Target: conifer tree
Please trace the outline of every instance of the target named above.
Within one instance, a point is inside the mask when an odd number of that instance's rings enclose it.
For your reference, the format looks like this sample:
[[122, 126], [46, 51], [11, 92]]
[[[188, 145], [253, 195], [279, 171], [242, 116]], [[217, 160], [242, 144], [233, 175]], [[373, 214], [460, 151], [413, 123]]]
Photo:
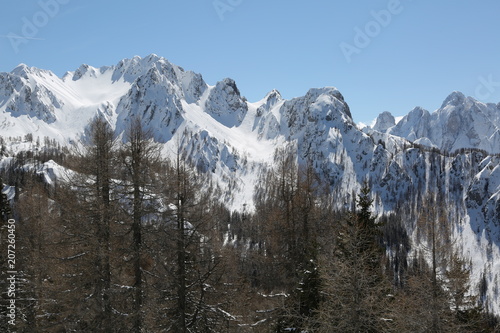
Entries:
[[324, 282], [324, 298], [318, 312], [318, 332], [379, 332], [387, 329], [388, 322], [387, 305], [390, 286], [383, 272], [383, 250], [380, 244], [379, 233], [379, 227], [375, 222], [370, 210], [372, 202], [369, 196], [370, 191], [365, 183], [357, 199], [359, 209], [355, 212], [348, 212], [338, 223], [335, 242], [331, 256], [326, 253], [322, 256], [320, 263], [321, 271], [321, 276]]
[[7, 221], [11, 214], [11, 211], [10, 204], [8, 200], [7, 196], [3, 191], [3, 181], [1, 177], [0, 178], [0, 221], [3, 222], [7, 222]]
[[[292, 213], [289, 218], [293, 221], [287, 224], [291, 230], [282, 229], [283, 234], [294, 236], [296, 250], [288, 254], [288, 258], [292, 263], [289, 267], [295, 270], [286, 275], [291, 276], [292, 289], [283, 309], [282, 314], [278, 319], [277, 331], [280, 332], [292, 329], [298, 332], [304, 329], [309, 325], [319, 306], [320, 300], [321, 279], [318, 267], [318, 193], [319, 181], [310, 164], [306, 166], [297, 166], [291, 170], [297, 174], [291, 179], [296, 179], [295, 192], [291, 198]], [[282, 169], [289, 171], [286, 167]]]

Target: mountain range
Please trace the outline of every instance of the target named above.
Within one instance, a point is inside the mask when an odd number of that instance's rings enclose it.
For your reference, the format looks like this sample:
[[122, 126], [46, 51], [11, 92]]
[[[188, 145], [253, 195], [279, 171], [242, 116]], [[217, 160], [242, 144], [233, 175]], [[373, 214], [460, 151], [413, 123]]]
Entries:
[[[224, 191], [223, 201], [233, 210], [253, 209], [255, 186], [263, 172], [274, 165], [276, 148], [287, 147], [296, 152], [299, 162], [311, 164], [328, 188], [338, 209], [351, 207], [356, 194], [366, 181], [372, 189], [373, 209], [377, 215], [405, 212], [409, 216], [417, 216], [424, 196], [432, 194], [439, 196], [449, 212], [447, 218], [462, 255], [472, 261], [473, 283], [487, 282], [486, 298], [489, 310], [500, 314], [500, 150], [500, 104], [485, 104], [454, 91], [445, 100], [440, 108], [432, 113], [417, 106], [399, 121], [388, 112], [381, 113], [373, 125], [362, 128], [353, 121], [351, 110], [339, 91], [332, 87], [310, 89], [304, 96], [286, 100], [274, 89], [260, 101], [250, 102], [242, 95], [234, 80], [227, 78], [213, 85], [207, 84], [201, 75], [184, 69], [156, 55], [121, 60], [117, 65], [96, 68], [85, 64], [59, 78], [51, 71], [20, 65], [9, 73], [0, 73], [0, 134], [3, 144], [0, 168], [13, 159], [18, 151], [34, 149], [34, 143], [23, 140], [26, 135], [54, 140], [65, 147], [86, 139], [88, 122], [95, 117], [104, 117], [120, 139], [132, 118], [139, 117], [146, 128], [151, 130], [156, 141], [163, 144], [163, 155], [172, 157], [179, 149], [202, 172], [210, 173]], [[62, 167], [50, 161], [39, 168], [49, 182], [58, 176]], [[409, 218], [404, 227], [415, 241], [414, 250], [426, 246], [416, 241], [415, 221]]]
[[405, 138], [410, 141], [439, 149], [446, 152], [452, 152], [465, 148], [481, 149], [493, 154], [500, 154], [500, 103], [496, 104], [490, 103], [486, 104], [478, 101], [471, 97], [466, 97], [460, 92], [454, 92], [446, 98], [441, 107], [432, 113], [420, 107], [416, 107], [396, 123], [394, 116], [387, 111], [378, 116], [372, 130]]

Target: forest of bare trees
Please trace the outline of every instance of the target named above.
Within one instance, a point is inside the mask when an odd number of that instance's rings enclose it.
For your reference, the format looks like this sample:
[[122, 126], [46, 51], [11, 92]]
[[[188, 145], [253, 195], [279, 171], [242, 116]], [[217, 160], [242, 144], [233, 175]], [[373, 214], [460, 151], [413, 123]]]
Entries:
[[[422, 202], [423, 209], [414, 218], [420, 243], [418, 247], [411, 243], [404, 227], [404, 214], [374, 217], [369, 183], [363, 186], [351, 210], [335, 210], [328, 188], [308, 163], [300, 164], [292, 149], [285, 147], [276, 151], [274, 164], [256, 184], [255, 211], [230, 212], [220, 200], [221, 192], [208, 175], [196, 171], [179, 147], [172, 161], [162, 157], [161, 148], [137, 119], [131, 120], [123, 138], [117, 138], [106, 121], [97, 117], [88, 127], [88, 139], [75, 149], [22, 157], [23, 163], [56, 159], [69, 171], [56, 183], [48, 184], [37, 174], [14, 163], [0, 173], [0, 183], [16, 187], [14, 199], [10, 201], [3, 194], [0, 199], [2, 278], [0, 282], [2, 297], [0, 332], [373, 332], [499, 332], [498, 320], [481, 306], [479, 287], [470, 284], [470, 259], [460, 256], [451, 237], [448, 215], [438, 196], [429, 194]], [[15, 327], [8, 322], [7, 267], [8, 220], [16, 223], [16, 314]]]

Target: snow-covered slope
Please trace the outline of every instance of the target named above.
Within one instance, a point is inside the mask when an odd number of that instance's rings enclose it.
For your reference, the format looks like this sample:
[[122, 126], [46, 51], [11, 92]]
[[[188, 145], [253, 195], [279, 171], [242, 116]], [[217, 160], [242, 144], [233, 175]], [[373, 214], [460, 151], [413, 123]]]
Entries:
[[[244, 98], [233, 80], [225, 79], [212, 86], [207, 84], [200, 75], [183, 69], [154, 54], [144, 58], [124, 59], [114, 66], [96, 68], [86, 65], [59, 78], [51, 72], [21, 65], [9, 73], [0, 73], [0, 134], [7, 143], [7, 156], [28, 147], [17, 139], [31, 133], [35, 139], [47, 137], [64, 145], [84, 138], [87, 124], [93, 117], [100, 116], [108, 120], [119, 137], [133, 117], [139, 117], [147, 128], [151, 129], [157, 142], [164, 143], [164, 155], [173, 155], [180, 148], [199, 170], [210, 173], [222, 188], [224, 201], [232, 210], [252, 206], [255, 185], [262, 172], [273, 164], [275, 149], [286, 144], [295, 148], [300, 161], [311, 163], [330, 189], [338, 208], [351, 207], [354, 197], [364, 181], [368, 181], [373, 189], [375, 211], [382, 214], [406, 209], [410, 216], [415, 216], [423, 197], [429, 193], [439, 194], [451, 208], [448, 220], [467, 257], [473, 258], [475, 282], [479, 281], [484, 273], [488, 286], [488, 297], [491, 310], [500, 313], [498, 289], [500, 269], [500, 159], [478, 150], [451, 153], [460, 148], [480, 148], [490, 152], [499, 152], [500, 105], [481, 103], [455, 92], [447, 98], [440, 109], [432, 114], [418, 107], [397, 123], [391, 113], [384, 113], [377, 120], [374, 128], [359, 129], [352, 119], [349, 107], [339, 91], [332, 87], [310, 89], [304, 96], [285, 101], [277, 90], [270, 91], [261, 101], [249, 102]], [[52, 164], [38, 166], [42, 174], [58, 168]], [[445, 151], [423, 149], [414, 143], [440, 148]], [[414, 224], [409, 220], [407, 228], [412, 236], [415, 231]], [[3, 157], [0, 164], [7, 163], [9, 157]]]

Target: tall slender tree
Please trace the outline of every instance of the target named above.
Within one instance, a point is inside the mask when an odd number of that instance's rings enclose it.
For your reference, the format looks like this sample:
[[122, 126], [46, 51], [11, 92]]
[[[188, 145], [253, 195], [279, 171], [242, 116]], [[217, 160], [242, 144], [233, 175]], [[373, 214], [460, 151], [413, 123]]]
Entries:
[[457, 331], [471, 331], [480, 327], [486, 327], [486, 319], [482, 310], [478, 303], [478, 295], [474, 294], [471, 285], [470, 277], [472, 264], [462, 258], [455, 250], [451, 256], [448, 268], [445, 273], [445, 289], [447, 292], [451, 309], [454, 313]]
[[92, 244], [91, 250], [95, 255], [95, 274], [92, 284], [94, 290], [87, 300], [94, 300], [95, 308], [90, 306], [90, 312], [94, 314], [95, 318], [90, 324], [95, 330], [112, 331], [112, 324], [113, 310], [111, 302], [111, 280], [112, 276], [111, 261], [111, 230], [112, 224], [117, 218], [116, 214], [117, 210], [112, 199], [113, 189], [113, 177], [116, 173], [116, 151], [117, 140], [108, 122], [103, 117], [97, 117], [88, 125], [88, 141], [84, 145], [83, 152], [78, 152], [80, 164], [76, 166], [78, 171], [73, 180], [73, 184], [78, 191], [81, 199], [81, 208], [89, 223], [89, 229], [94, 234], [89, 236], [89, 240]]
[[298, 267], [301, 262], [303, 252], [300, 246], [303, 230], [301, 222], [308, 222], [307, 218], [300, 222], [297, 201], [298, 195], [298, 165], [296, 155], [289, 146], [275, 151], [276, 167], [265, 174], [257, 191], [259, 195], [257, 199], [257, 211], [258, 217], [261, 221], [263, 241], [268, 260], [273, 267], [271, 279], [267, 280], [267, 288], [273, 289], [278, 286], [288, 291], [292, 290], [298, 281]]
[[151, 253], [155, 266], [149, 278], [156, 291], [153, 296], [159, 310], [155, 315], [156, 319], [152, 326], [156, 331], [191, 332], [222, 332], [227, 329], [228, 321], [232, 319], [227, 312], [227, 301], [224, 296], [226, 292], [221, 286], [224, 269], [224, 258], [220, 255], [221, 250], [214, 217], [216, 211], [211, 186], [206, 177], [198, 173], [186, 162], [181, 149], [174, 161], [167, 164], [159, 182], [162, 187], [162, 198], [161, 219], [153, 228], [157, 229], [156, 233], [147, 233], [148, 253]]
[[56, 226], [58, 222], [55, 209], [51, 210], [51, 201], [44, 185], [32, 177], [27, 177], [16, 206], [19, 217], [17, 224], [17, 235], [16, 250], [19, 254], [16, 262], [19, 267], [19, 287], [19, 299], [24, 300], [17, 306], [24, 317], [24, 323], [34, 332], [41, 332], [46, 331], [59, 315], [57, 308], [52, 305], [57, 302], [49, 281], [53, 280], [53, 272], [49, 268], [55, 264], [50, 251], [57, 242], [53, 236], [58, 233]]
[[430, 315], [431, 313], [429, 332], [439, 332], [443, 331], [449, 312], [444, 298], [445, 294], [443, 292], [441, 282], [444, 277], [444, 273], [451, 254], [452, 245], [451, 241], [449, 221], [446, 217], [446, 212], [442, 204], [438, 199], [435, 194], [430, 194], [424, 200], [423, 207], [418, 218], [417, 225], [418, 231], [423, 239], [428, 244], [425, 249], [430, 255], [430, 274], [431, 288], [429, 289], [431, 293], [430, 301], [428, 305]]
[[155, 178], [155, 174], [160, 163], [160, 146], [154, 142], [152, 133], [144, 128], [140, 119], [136, 117], [132, 119], [125, 133], [125, 143], [121, 153], [121, 159], [125, 168], [124, 187], [126, 190], [126, 198], [130, 199], [132, 203], [129, 212], [132, 222], [131, 228], [132, 234], [132, 245], [131, 250], [132, 256], [134, 281], [133, 284], [133, 305], [132, 309], [133, 323], [133, 331], [138, 332], [142, 332], [143, 322], [143, 273], [142, 269], [143, 249], [143, 230], [142, 225], [148, 213], [154, 213]]

